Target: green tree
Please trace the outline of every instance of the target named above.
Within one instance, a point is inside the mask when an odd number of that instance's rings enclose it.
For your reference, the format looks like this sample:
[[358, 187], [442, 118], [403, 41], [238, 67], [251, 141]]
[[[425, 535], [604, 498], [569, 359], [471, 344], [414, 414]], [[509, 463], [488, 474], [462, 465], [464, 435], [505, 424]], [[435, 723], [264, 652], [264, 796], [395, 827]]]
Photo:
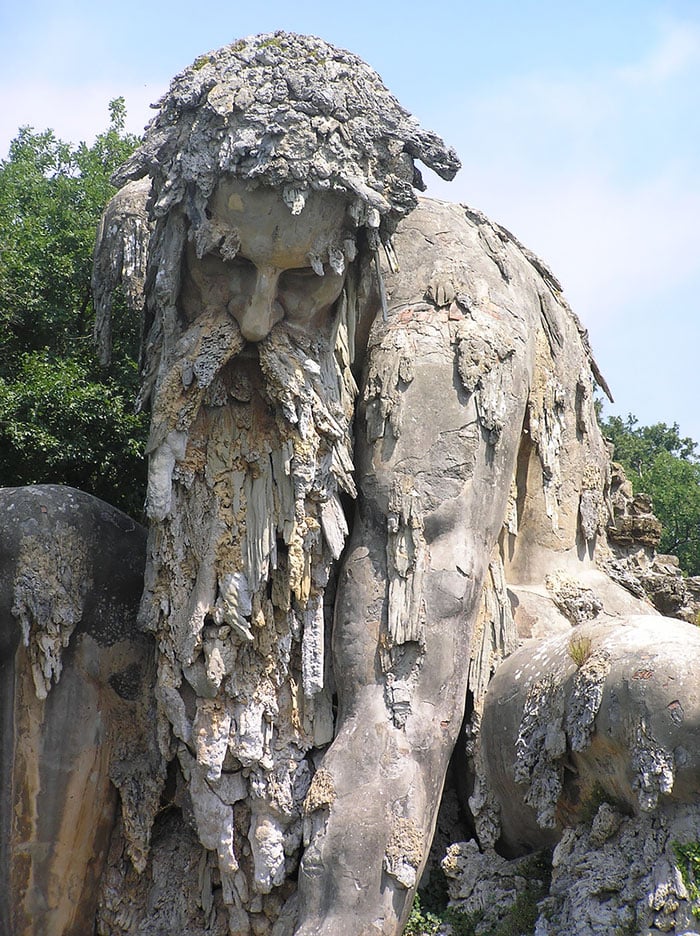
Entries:
[[0, 484], [7, 486], [44, 482], [67, 483], [93, 493], [138, 516], [142, 507], [145, 470], [142, 454], [146, 419], [132, 415], [137, 378], [138, 320], [124, 307], [118, 310], [114, 357], [108, 369], [100, 369], [92, 343], [93, 316], [90, 283], [95, 232], [102, 209], [115, 190], [109, 177], [134, 149], [138, 139], [124, 132], [125, 112], [123, 98], [110, 102], [110, 126], [91, 144], [70, 145], [57, 139], [51, 129], [38, 133], [22, 127], [10, 147], [8, 158], [0, 162]]
[[697, 445], [690, 437], [680, 437], [678, 425], [655, 424], [651, 426], [641, 426], [633, 415], [626, 417], [611, 416], [601, 422], [602, 433], [614, 443], [614, 458], [621, 463], [633, 485], [635, 493], [644, 492], [651, 496], [654, 510], [662, 524], [663, 532], [659, 548], [661, 552], [676, 555], [683, 570], [690, 575], [700, 575], [700, 462], [696, 454]]

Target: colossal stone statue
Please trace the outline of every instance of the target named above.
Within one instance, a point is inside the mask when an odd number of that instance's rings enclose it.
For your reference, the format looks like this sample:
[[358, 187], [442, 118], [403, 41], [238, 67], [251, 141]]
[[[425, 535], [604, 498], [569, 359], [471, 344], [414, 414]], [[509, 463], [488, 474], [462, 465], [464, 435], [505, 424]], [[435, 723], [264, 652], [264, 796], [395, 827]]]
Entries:
[[[105, 211], [96, 252], [97, 333], [108, 356], [112, 297], [119, 286], [144, 309], [141, 406], [150, 405], [147, 556], [135, 648], [153, 647], [156, 671], [138, 684], [156, 712], [120, 729], [126, 739], [110, 775], [122, 795], [122, 812], [109, 839], [99, 834], [99, 905], [77, 898], [101, 936], [143, 936], [179, 932], [194, 936], [390, 936], [401, 933], [428, 857], [449, 760], [466, 718], [472, 772], [464, 777], [480, 848], [516, 854], [556, 842], [590, 799], [609, 734], [618, 758], [601, 788], [632, 812], [655, 803], [631, 796], [654, 774], [657, 754], [672, 776], [648, 781], [655, 796], [669, 794], [678, 775], [686, 805], [699, 788], [695, 753], [674, 771], [668, 757], [693, 748], [698, 728], [690, 669], [673, 673], [678, 692], [626, 696], [622, 731], [604, 698], [618, 698], [634, 658], [624, 647], [651, 640], [649, 627], [631, 616], [655, 612], [613, 579], [605, 530], [611, 516], [609, 456], [597, 426], [593, 403], [594, 380], [606, 390], [585, 336], [551, 272], [507, 231], [471, 208], [416, 197], [422, 185], [415, 159], [451, 179], [460, 163], [436, 136], [421, 129], [362, 61], [315, 38], [277, 33], [243, 40], [199, 59], [174, 80], [139, 148], [118, 176], [123, 187]], [[595, 650], [577, 666], [566, 650], [572, 629], [595, 619], [604, 630], [580, 633]], [[675, 720], [665, 736], [643, 707], [648, 704]], [[113, 794], [99, 788], [92, 809], [113, 809]], [[80, 932], [57, 918], [42, 933]], [[606, 636], [624, 618], [629, 640]], [[524, 642], [521, 649], [487, 687], [500, 662]], [[563, 782], [564, 769], [580, 771], [582, 783]]]

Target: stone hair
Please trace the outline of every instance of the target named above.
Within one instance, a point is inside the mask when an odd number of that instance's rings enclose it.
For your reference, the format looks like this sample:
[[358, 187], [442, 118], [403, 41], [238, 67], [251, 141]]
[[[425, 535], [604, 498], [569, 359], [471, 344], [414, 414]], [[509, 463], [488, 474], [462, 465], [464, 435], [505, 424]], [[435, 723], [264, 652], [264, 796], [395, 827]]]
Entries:
[[457, 155], [434, 133], [424, 130], [385, 87], [378, 74], [355, 55], [315, 37], [279, 32], [245, 38], [200, 58], [173, 80], [169, 90], [158, 104], [159, 112], [146, 129], [143, 143], [114, 178], [117, 184], [150, 175], [153, 180], [152, 213], [159, 218], [180, 204], [196, 228], [202, 220], [206, 204], [222, 172], [279, 189], [293, 213], [301, 212], [310, 189], [336, 191], [346, 196], [354, 224], [367, 229], [371, 247], [388, 241], [397, 224], [417, 203], [415, 189], [424, 190], [422, 179], [414, 160], [418, 159], [445, 179], [452, 179], [460, 166]]

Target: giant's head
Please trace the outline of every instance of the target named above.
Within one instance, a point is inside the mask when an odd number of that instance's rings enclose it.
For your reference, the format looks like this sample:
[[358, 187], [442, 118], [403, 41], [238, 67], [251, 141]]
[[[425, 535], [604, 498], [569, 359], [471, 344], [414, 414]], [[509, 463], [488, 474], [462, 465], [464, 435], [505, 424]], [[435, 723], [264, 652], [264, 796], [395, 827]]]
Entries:
[[182, 293], [186, 317], [192, 319], [207, 303], [224, 303], [249, 341], [259, 341], [281, 317], [314, 324], [339, 297], [347, 265], [359, 250], [370, 253], [389, 241], [397, 224], [416, 204], [415, 189], [423, 189], [416, 158], [445, 178], [452, 178], [460, 165], [455, 153], [433, 133], [424, 130], [386, 89], [378, 75], [358, 57], [314, 37], [279, 32], [244, 39], [201, 58], [174, 79], [139, 148], [117, 176], [118, 182], [150, 176], [152, 183], [150, 207], [157, 226], [151, 249], [151, 274], [147, 288], [151, 317], [167, 319]]

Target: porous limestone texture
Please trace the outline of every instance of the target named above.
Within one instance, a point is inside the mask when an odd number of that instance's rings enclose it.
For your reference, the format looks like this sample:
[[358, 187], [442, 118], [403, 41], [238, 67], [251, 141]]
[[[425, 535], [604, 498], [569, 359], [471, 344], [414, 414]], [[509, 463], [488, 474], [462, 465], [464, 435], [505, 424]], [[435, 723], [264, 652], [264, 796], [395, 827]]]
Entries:
[[[606, 453], [593, 416], [591, 358], [578, 326], [562, 299], [554, 278], [506, 232], [469, 208], [423, 200], [398, 228], [393, 242], [400, 272], [384, 271], [388, 316], [374, 320], [358, 411], [355, 459], [359, 503], [335, 598], [334, 673], [340, 701], [335, 740], [322, 762], [334, 777], [335, 802], [311, 836], [302, 859], [298, 896], [306, 912], [299, 934], [334, 934], [350, 926], [342, 908], [353, 905], [360, 919], [373, 921], [361, 933], [399, 933], [410, 906], [409, 860], [398, 864], [386, 844], [395, 842], [397, 821], [413, 818], [422, 844], [418, 873], [426, 861], [439, 788], [460, 725], [467, 690], [480, 709], [489, 677], [517, 642], [507, 576], [526, 578], [529, 544], [544, 540], [539, 553], [549, 561], [580, 562], [579, 506], [595, 475], [603, 505], [606, 472], [591, 473], [586, 466]], [[385, 853], [383, 869], [368, 868], [361, 878], [369, 887], [358, 893], [345, 868], [363, 867], [368, 853]], [[603, 512], [584, 552], [590, 572], [597, 573], [592, 552], [606, 520]], [[569, 425], [577, 451], [558, 451], [560, 434], [569, 442]], [[549, 471], [556, 457], [565, 462], [567, 470], [554, 480]], [[398, 927], [392, 920], [390, 903], [403, 905]], [[559, 375], [562, 384], [555, 398], [546, 391]], [[489, 791], [481, 791], [484, 817]], [[528, 427], [538, 420], [537, 438]], [[416, 837], [405, 855], [414, 855]]]
[[[698, 866], [684, 856], [698, 854], [700, 814], [696, 806], [665, 803], [651, 814], [632, 815], [604, 800], [584, 821], [565, 830], [553, 853], [544, 852], [509, 861], [488, 849], [482, 853], [474, 840], [450, 845], [441, 864], [448, 881], [450, 907], [471, 917], [477, 936], [488, 936], [500, 932], [534, 932], [534, 936], [624, 936], [654, 936], [663, 932], [678, 936], [696, 936], [700, 931], [700, 903], [695, 875]], [[523, 929], [526, 914], [533, 923]]]
[[696, 846], [700, 838], [700, 812], [696, 806], [682, 806], [666, 803], [653, 813], [629, 816], [604, 801], [589, 824], [566, 830], [553, 853], [552, 880], [548, 897], [539, 904], [535, 936], [558, 936], [564, 932], [573, 936], [607, 936], [618, 933], [645, 936], [666, 933], [672, 936], [697, 936], [700, 932], [700, 902], [695, 891], [692, 898], [684, 880], [684, 861], [678, 850], [688, 845]]
[[654, 812], [661, 802], [696, 803], [700, 782], [700, 691], [697, 680], [697, 662], [700, 657], [700, 630], [684, 622], [650, 616], [584, 624], [566, 634], [521, 648], [500, 667], [488, 688], [481, 725], [481, 764], [485, 784], [500, 805], [501, 843], [515, 852], [555, 841], [564, 827], [576, 825], [597, 798], [604, 796], [634, 814]]
[[546, 893], [550, 875], [547, 856], [529, 856], [519, 859], [508, 860], [489, 850], [482, 853], [474, 839], [466, 842], [455, 843], [449, 847], [441, 865], [447, 879], [450, 906], [476, 920], [473, 931], [476, 936], [492, 936], [505, 921], [516, 912], [516, 903], [522, 903], [526, 900], [533, 904]]

